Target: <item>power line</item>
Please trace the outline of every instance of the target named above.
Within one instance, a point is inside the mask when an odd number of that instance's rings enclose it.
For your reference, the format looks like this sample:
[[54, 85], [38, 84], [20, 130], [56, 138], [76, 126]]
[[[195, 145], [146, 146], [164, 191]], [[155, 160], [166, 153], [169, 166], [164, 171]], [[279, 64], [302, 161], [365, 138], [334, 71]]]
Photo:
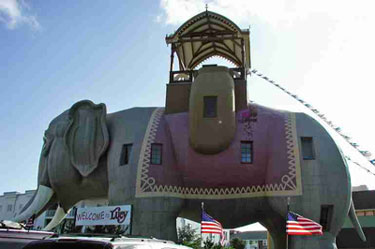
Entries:
[[346, 160], [350, 161], [362, 169], [366, 171], [366, 172], [375, 176], [375, 173], [374, 173], [368, 169], [357, 162], [352, 160], [351, 158], [345, 155], [346, 156], [344, 156]]
[[[278, 88], [299, 102], [303, 105], [310, 110], [324, 122], [329, 126], [338, 134], [348, 143], [364, 157], [365, 157], [367, 161], [373, 165], [375, 165], [375, 158], [369, 160], [369, 157], [371, 157], [371, 153], [369, 151], [365, 150], [360, 150], [359, 148], [359, 144], [352, 142], [350, 137], [344, 134], [339, 126], [334, 125], [333, 122], [328, 119], [325, 115], [315, 108], [313, 106], [297, 96], [297, 95], [292, 93], [285, 88], [268, 77], [258, 72], [258, 70], [254, 69], [250, 71], [250, 72], [265, 80]], [[344, 157], [349, 160], [369, 173], [375, 175], [374, 173], [369, 170], [365, 167], [354, 161], [350, 158], [346, 156]]]

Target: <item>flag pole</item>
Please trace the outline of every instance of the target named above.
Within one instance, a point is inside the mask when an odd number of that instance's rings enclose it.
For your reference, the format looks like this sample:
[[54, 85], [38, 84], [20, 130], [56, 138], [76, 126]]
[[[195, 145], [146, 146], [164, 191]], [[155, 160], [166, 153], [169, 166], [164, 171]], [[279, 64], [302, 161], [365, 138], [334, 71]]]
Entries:
[[[288, 195], [287, 200], [287, 217], [286, 222], [288, 221], [288, 217], [290, 209], [290, 198]], [[286, 249], [289, 249], [289, 245], [288, 240], [289, 238], [287, 230], [286, 233]]]
[[[204, 202], [201, 202], [201, 225], [202, 223], [202, 217], [204, 209]], [[200, 243], [203, 243], [203, 237], [202, 228], [202, 224], [201, 226], [201, 240], [202, 242]]]

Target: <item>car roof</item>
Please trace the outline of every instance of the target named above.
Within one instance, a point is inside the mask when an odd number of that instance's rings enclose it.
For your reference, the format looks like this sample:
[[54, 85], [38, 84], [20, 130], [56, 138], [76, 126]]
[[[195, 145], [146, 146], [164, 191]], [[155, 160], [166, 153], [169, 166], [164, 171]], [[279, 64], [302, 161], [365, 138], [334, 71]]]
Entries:
[[54, 233], [53, 232], [39, 231], [35, 230], [15, 229], [6, 229], [0, 228], [0, 238], [13, 238], [15, 239], [19, 238], [38, 239], [42, 239], [54, 235]]
[[65, 235], [60, 236], [47, 238], [46, 241], [67, 242], [71, 242], [75, 241], [80, 242], [103, 242], [103, 244], [110, 244], [114, 246], [114, 248], [142, 248], [146, 247], [151, 248], [167, 248], [171, 249], [176, 248], [182, 249], [184, 248], [188, 249], [189, 247], [184, 246], [175, 244], [173, 241], [163, 240], [152, 238], [133, 238], [123, 237], [103, 236], [97, 237], [85, 236]]

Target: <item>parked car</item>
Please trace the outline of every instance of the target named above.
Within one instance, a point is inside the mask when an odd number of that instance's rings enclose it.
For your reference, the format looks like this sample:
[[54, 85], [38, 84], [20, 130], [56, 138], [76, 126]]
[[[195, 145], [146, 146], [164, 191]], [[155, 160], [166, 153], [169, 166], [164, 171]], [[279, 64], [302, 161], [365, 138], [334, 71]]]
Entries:
[[110, 237], [110, 236], [95, 237], [77, 236], [67, 236], [57, 236], [44, 239], [45, 240], [34, 241], [25, 246], [24, 249], [192, 249], [182, 245], [178, 245], [171, 241], [161, 240], [153, 238], [131, 238], [119, 236]]
[[32, 241], [41, 240], [47, 237], [54, 235], [54, 233], [50, 232], [32, 230], [28, 230], [24, 228], [21, 224], [15, 222], [7, 221], [0, 221], [0, 249], [22, 249], [26, 245]]

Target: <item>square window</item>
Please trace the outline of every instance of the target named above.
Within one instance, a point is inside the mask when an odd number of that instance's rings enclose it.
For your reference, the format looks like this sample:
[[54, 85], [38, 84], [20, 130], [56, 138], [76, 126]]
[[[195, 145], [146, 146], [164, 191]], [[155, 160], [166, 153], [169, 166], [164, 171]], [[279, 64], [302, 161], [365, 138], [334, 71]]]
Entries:
[[154, 143], [155, 144], [151, 144], [151, 160], [150, 158], [151, 164], [157, 165], [161, 165], [162, 163], [162, 144], [158, 144]]
[[206, 118], [210, 118], [217, 117], [217, 96], [204, 96], [204, 105], [203, 116]]
[[122, 148], [120, 160], [120, 167], [121, 165], [125, 165], [129, 164], [132, 147], [132, 144], [124, 144]]
[[359, 216], [364, 216], [365, 214], [365, 212], [363, 211], [356, 211], [356, 215]]
[[315, 158], [314, 148], [313, 145], [313, 141], [312, 137], [301, 137], [302, 154], [303, 160], [314, 160]]
[[249, 141], [242, 141], [241, 144], [241, 163], [247, 163], [249, 164], [253, 162], [253, 142]]

